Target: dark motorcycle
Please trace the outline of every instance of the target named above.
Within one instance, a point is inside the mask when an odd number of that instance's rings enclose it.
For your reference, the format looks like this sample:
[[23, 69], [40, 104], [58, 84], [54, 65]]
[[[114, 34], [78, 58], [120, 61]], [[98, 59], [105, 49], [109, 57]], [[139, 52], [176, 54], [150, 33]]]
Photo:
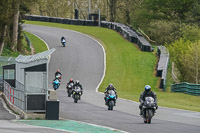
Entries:
[[74, 84], [73, 83], [69, 83], [71, 84], [68, 84], [66, 88], [67, 88], [68, 97], [70, 97], [72, 94], [72, 88]]
[[57, 79], [53, 81], [53, 86], [54, 90], [57, 90], [59, 88], [60, 84], [59, 80]]
[[151, 122], [151, 120], [155, 113], [156, 108], [156, 104], [155, 103], [154, 98], [150, 97], [146, 97], [144, 103], [142, 107], [142, 113], [141, 117], [143, 117], [144, 121], [144, 123], [146, 123], [150, 124]]
[[106, 96], [106, 105], [108, 106], [108, 110], [113, 110], [113, 106], [115, 106], [116, 100], [116, 95], [114, 91], [113, 90], [109, 90], [107, 95]]
[[80, 87], [79, 86], [75, 86], [73, 90], [72, 96], [74, 100], [74, 104], [75, 103], [79, 102], [77, 101], [80, 100], [81, 94], [82, 96], [82, 91]]

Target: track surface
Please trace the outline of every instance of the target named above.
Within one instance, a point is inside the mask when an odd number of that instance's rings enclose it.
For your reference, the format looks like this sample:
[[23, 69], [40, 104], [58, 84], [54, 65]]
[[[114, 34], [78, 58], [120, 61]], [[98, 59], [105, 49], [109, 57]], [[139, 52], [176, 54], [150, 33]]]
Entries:
[[[24, 30], [28, 31], [37, 35], [47, 42], [50, 48], [56, 48], [56, 51], [52, 54], [49, 67], [49, 88], [53, 88], [51, 82], [53, 79], [55, 71], [59, 68], [63, 74], [62, 81], [60, 88], [57, 92], [58, 98], [60, 101], [60, 117], [67, 119], [70, 119], [87, 122], [110, 127], [118, 129], [129, 132], [141, 133], [145, 132], [152, 133], [196, 133], [200, 131], [200, 112], [195, 112], [180, 110], [159, 107], [155, 116], [152, 120], [152, 124], [144, 124], [142, 119], [139, 115], [138, 103], [121, 99], [117, 99], [117, 105], [113, 111], [108, 111], [103, 99], [104, 95], [96, 92], [96, 88], [101, 80], [104, 72], [104, 54], [101, 46], [97, 42], [90, 38], [82, 34], [68, 30], [63, 29], [40, 26], [32, 25], [25, 25]], [[84, 89], [84, 93], [81, 99], [77, 104], [73, 103], [73, 99], [67, 96], [66, 90], [65, 88], [67, 83], [71, 77], [75, 80], [79, 80], [82, 85]], [[61, 47], [60, 40], [61, 36], [65, 36], [67, 41], [67, 47]]]
[[32, 126], [18, 123], [11, 121], [15, 119], [16, 119], [15, 115], [14, 115], [10, 113], [9, 112], [9, 111], [4, 108], [6, 108], [5, 104], [0, 96], [0, 133], [25, 133], [29, 132], [34, 133], [66, 133], [66, 131], [64, 132], [65, 131], [56, 130], [48, 128], [39, 127], [37, 126]]

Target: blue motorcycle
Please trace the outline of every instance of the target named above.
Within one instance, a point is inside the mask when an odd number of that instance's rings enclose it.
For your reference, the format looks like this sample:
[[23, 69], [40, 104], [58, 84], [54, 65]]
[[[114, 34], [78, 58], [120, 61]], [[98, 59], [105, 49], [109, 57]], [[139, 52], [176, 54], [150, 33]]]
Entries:
[[59, 88], [60, 84], [59, 80], [57, 79], [53, 81], [53, 86], [54, 90], [57, 90]]
[[107, 95], [106, 96], [106, 105], [108, 106], [108, 110], [113, 110], [113, 106], [115, 106], [116, 100], [117, 99], [116, 96], [115, 92], [113, 90], [109, 90]]

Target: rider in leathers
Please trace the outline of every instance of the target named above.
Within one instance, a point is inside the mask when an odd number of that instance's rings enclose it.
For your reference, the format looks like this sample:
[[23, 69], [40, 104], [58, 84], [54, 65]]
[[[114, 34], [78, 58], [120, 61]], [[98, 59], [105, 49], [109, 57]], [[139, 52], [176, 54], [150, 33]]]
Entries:
[[[55, 78], [57, 78], [57, 75], [63, 76], [62, 75], [59, 69], [58, 68], [55, 74]], [[60, 79], [60, 78], [59, 77], [59, 79]]]
[[79, 81], [77, 80], [73, 86], [73, 90], [76, 89], [74, 88], [79, 86], [81, 90], [81, 96], [83, 93], [83, 88]]
[[155, 104], [157, 110], [158, 106], [157, 105], [157, 99], [156, 94], [152, 91], [151, 90], [151, 86], [147, 85], [145, 87], [145, 91], [141, 93], [139, 101], [140, 101], [139, 110], [140, 108], [140, 115], [142, 115], [142, 107], [144, 103], [145, 99], [145, 97], [153, 97], [155, 101], [156, 106]]
[[67, 84], [67, 86], [71, 84], [69, 83], [73, 83], [74, 86], [74, 82], [72, 78], [70, 78], [70, 80]]
[[[108, 94], [108, 92], [109, 90], [113, 90], [115, 93], [116, 94], [116, 98], [117, 98], [117, 92], [114, 86], [111, 84], [108, 85], [108, 87], [105, 90], [104, 94], [105, 94], [104, 100], [105, 100], [105, 106], [107, 104], [107, 99], [106, 98]], [[117, 102], [115, 101], [115, 102]], [[116, 103], [115, 104], [116, 104]]]

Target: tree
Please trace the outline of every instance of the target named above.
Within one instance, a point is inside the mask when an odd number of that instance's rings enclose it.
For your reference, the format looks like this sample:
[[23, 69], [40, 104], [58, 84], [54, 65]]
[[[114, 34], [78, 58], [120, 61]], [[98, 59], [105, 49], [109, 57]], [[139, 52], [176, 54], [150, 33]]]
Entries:
[[18, 37], [18, 30], [19, 16], [19, 12], [20, 0], [13, 0], [14, 13], [13, 22], [13, 31], [12, 42], [13, 46], [12, 44], [12, 49], [13, 51], [17, 51], [17, 47]]
[[109, 9], [109, 14], [110, 20], [111, 22], [115, 22], [116, 17], [116, 13], [117, 1], [119, 0], [107, 0], [107, 2]]
[[193, 6], [195, 1], [198, 1], [196, 0], [144, 0], [143, 3], [143, 4], [148, 10], [153, 12], [154, 14], [153, 16], [157, 18], [157, 16], [160, 16], [163, 20], [163, 18], [169, 20], [175, 19], [184, 20], [186, 16], [186, 13], [190, 11]]
[[182, 39], [178, 40], [173, 43], [167, 45], [167, 47], [170, 53], [170, 56], [172, 60], [175, 64], [180, 74], [179, 76], [178, 74], [178, 79], [181, 81], [185, 81], [186, 76], [187, 76], [185, 72], [185, 68], [184, 68], [182, 63], [183, 63], [180, 57], [186, 54], [187, 49], [188, 51], [188, 46], [189, 46], [191, 42], [189, 41], [185, 41], [185, 40], [181, 38]]
[[185, 54], [180, 57], [182, 62], [183, 68], [184, 70], [185, 68], [185, 75], [186, 75], [184, 80], [191, 83], [199, 84], [200, 82], [200, 41], [195, 41], [197, 42], [191, 43], [188, 47], [188, 49]]
[[189, 25], [183, 24], [180, 29], [181, 31], [181, 36], [186, 40], [190, 40], [191, 42], [195, 42], [199, 40], [200, 38], [200, 27], [199, 27], [196, 25]]
[[185, 39], [182, 39], [178, 40], [174, 43], [170, 44], [168, 47], [170, 54], [170, 56], [172, 60], [175, 64], [180, 74], [178, 77], [181, 82], [185, 82], [196, 83], [196, 84], [200, 83], [200, 40], [194, 42], [183, 40]]
[[11, 50], [15, 51], [19, 51], [21, 50], [16, 48], [21, 48], [20, 46], [21, 44], [19, 40], [20, 38], [21, 40], [20, 36], [22, 28], [21, 28], [19, 23], [21, 23], [22, 17], [27, 11], [29, 11], [28, 9], [31, 5], [33, 2], [37, 2], [37, 0], [1, 0], [0, 3], [0, 12], [1, 10], [0, 19], [0, 53], [1, 55], [4, 47], [5, 44], [5, 46], [9, 44], [11, 48]]
[[12, 9], [11, 4], [12, 0], [1, 0], [0, 3], [0, 13], [1, 11], [0, 18], [0, 54], [1, 56], [4, 47], [5, 43], [4, 43], [6, 38], [6, 34], [9, 26], [10, 26], [10, 24], [12, 17], [11, 18], [12, 13]]

